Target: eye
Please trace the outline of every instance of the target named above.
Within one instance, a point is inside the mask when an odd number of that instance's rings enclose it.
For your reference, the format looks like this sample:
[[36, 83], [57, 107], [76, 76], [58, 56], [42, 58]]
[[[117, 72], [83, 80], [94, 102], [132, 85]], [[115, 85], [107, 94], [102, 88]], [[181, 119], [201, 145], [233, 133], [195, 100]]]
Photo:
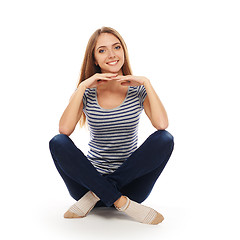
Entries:
[[103, 53], [104, 51], [105, 50], [101, 49], [100, 48], [99, 53]]
[[122, 47], [119, 45], [114, 48], [116, 49], [120, 49]]

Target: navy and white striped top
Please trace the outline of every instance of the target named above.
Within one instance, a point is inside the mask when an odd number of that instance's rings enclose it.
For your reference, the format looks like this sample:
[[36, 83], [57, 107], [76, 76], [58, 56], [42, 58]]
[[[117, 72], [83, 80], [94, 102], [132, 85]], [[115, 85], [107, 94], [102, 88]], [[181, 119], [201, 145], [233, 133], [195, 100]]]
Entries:
[[121, 105], [112, 109], [104, 109], [98, 104], [97, 95], [97, 88], [87, 88], [83, 97], [83, 110], [86, 116], [90, 132], [90, 140], [89, 144], [90, 149], [88, 152], [87, 157], [100, 174], [109, 174], [113, 172], [137, 149], [138, 133], [138, 127], [140, 115], [143, 109], [143, 103], [147, 94], [143, 85], [139, 86], [129, 86], [127, 94], [125, 99]]

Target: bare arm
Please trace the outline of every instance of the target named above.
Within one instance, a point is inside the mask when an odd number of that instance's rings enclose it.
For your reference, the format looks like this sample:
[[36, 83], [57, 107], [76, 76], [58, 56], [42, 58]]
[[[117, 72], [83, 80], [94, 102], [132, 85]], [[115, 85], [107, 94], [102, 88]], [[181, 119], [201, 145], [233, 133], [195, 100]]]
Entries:
[[146, 89], [147, 95], [143, 103], [145, 112], [152, 124], [156, 129], [161, 130], [166, 129], [168, 126], [168, 119], [166, 111], [156, 92], [155, 91], [150, 82], [150, 80], [145, 77], [139, 76], [128, 75], [126, 76], [121, 76], [114, 78], [118, 81], [119, 81], [123, 82], [121, 84], [125, 86], [135, 86], [144, 85], [145, 89]]
[[82, 114], [83, 108], [83, 101], [82, 101], [84, 93], [87, 88], [92, 88], [96, 87], [100, 84], [103, 84], [108, 81], [113, 80], [111, 79], [117, 75], [118, 74], [108, 73], [96, 73], [94, 75], [82, 82], [80, 84], [77, 89], [73, 94], [70, 99], [70, 101], [68, 105], [62, 115], [59, 124], [59, 132], [63, 134], [65, 134], [69, 136], [74, 130]]
[[147, 96], [145, 99], [144, 104], [143, 102], [145, 112], [146, 114], [149, 118], [152, 124], [156, 129], [161, 130], [166, 129], [168, 126], [168, 117], [165, 109], [162, 103], [148, 79], [146, 79], [143, 84], [147, 92]]
[[74, 130], [82, 114], [83, 107], [83, 103], [82, 101], [84, 93], [86, 89], [85, 85], [81, 83], [77, 89], [73, 94], [71, 97], [68, 105], [63, 113], [59, 122], [59, 132], [63, 134], [65, 134], [69, 136]]

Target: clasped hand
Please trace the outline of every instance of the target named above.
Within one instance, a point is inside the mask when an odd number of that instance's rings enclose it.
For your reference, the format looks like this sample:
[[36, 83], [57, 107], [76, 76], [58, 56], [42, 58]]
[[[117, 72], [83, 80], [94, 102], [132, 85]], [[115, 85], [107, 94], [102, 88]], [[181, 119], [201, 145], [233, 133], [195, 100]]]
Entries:
[[120, 75], [114, 78], [119, 82], [121, 82], [121, 85], [126, 86], [137, 86], [144, 85], [144, 84], [148, 79], [145, 77], [141, 76], [125, 75], [127, 76]]
[[87, 79], [82, 82], [86, 88], [92, 88], [96, 87], [100, 84], [104, 84], [104, 81], [106, 84], [106, 82], [115, 80], [119, 82], [123, 86], [137, 86], [144, 85], [146, 81], [150, 81], [147, 78], [140, 76], [126, 75], [126, 76], [110, 73], [96, 73], [91, 77]]

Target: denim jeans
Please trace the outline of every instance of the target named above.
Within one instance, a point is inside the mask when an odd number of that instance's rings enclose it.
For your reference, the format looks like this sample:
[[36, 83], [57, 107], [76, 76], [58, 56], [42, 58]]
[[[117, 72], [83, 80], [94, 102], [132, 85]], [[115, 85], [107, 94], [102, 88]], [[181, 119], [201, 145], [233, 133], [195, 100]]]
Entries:
[[135, 150], [115, 172], [108, 174], [103, 174], [99, 173], [79, 148], [77, 148], [71, 139], [67, 135], [59, 134], [52, 138], [49, 143], [50, 151], [56, 167], [59, 173], [63, 179], [67, 187], [70, 194], [75, 200], [79, 200], [89, 190], [95, 193], [100, 199], [100, 200], [95, 207], [105, 206], [110, 207], [119, 198], [124, 195], [139, 203], [143, 202], [149, 195], [152, 190], [154, 185], [167, 163], [172, 153], [174, 146], [174, 140], [172, 135], [166, 130], [157, 130], [146, 139], [142, 145]]

